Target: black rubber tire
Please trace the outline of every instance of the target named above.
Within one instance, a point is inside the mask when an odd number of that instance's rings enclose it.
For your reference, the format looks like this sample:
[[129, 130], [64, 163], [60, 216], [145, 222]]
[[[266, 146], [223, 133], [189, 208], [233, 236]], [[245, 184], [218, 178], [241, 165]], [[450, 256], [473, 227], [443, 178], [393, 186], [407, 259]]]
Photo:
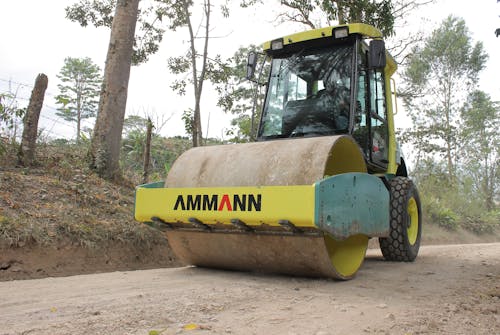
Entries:
[[[389, 237], [383, 238], [379, 238], [380, 248], [385, 259], [389, 261], [402, 261], [409, 262], [414, 261], [418, 254], [420, 245], [422, 225], [421, 222], [421, 206], [418, 191], [410, 178], [397, 176], [389, 181], [390, 189], [390, 233]], [[417, 222], [413, 222], [408, 211], [409, 206], [413, 206], [414, 211], [415, 204], [418, 212], [418, 219], [412, 218]], [[409, 224], [416, 224], [419, 226], [412, 231], [413, 236], [409, 236]]]

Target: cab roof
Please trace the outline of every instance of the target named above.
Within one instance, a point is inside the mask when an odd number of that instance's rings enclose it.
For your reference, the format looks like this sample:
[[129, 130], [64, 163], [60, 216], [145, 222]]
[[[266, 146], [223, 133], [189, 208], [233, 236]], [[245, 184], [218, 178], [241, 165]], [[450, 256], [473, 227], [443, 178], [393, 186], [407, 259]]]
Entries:
[[[356, 34], [360, 35], [364, 38], [371, 39], [382, 39], [382, 34], [380, 30], [370, 25], [361, 23], [353, 23], [351, 24], [347, 24], [316, 29], [310, 30], [289, 35], [280, 38], [265, 42], [263, 45], [263, 51], [271, 51], [271, 47], [273, 42], [281, 40], [283, 44], [283, 47], [297, 43], [315, 40], [319, 40], [323, 38], [331, 40], [332, 37], [335, 38], [335, 31], [340, 30], [344, 27], [347, 27], [348, 35], [352, 35]], [[390, 54], [386, 51], [387, 64], [385, 72], [391, 76], [396, 71], [397, 67], [396, 63]]]

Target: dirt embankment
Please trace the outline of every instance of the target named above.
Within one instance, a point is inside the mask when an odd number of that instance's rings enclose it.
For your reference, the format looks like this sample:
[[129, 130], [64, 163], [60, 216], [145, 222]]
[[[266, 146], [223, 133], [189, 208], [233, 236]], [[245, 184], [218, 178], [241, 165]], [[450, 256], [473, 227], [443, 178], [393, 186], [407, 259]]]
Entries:
[[179, 265], [166, 242], [155, 246], [145, 247], [136, 246], [126, 243], [115, 243], [106, 247], [88, 248], [70, 244], [59, 244], [55, 246], [25, 246], [21, 248], [12, 248], [0, 249], [0, 281], [65, 276], [105, 272], [148, 269]]
[[25, 334], [121, 334], [164, 334], [311, 334], [316, 335], [339, 334], [445, 334], [463, 335], [476, 334], [500, 334], [500, 243], [423, 247], [415, 263], [396, 263], [384, 261], [378, 249], [369, 250], [366, 260], [355, 279], [346, 282], [210, 270], [190, 267], [127, 272], [119, 272], [58, 278], [0, 282], [0, 335]]
[[25, 279], [122, 270], [143, 269], [172, 266], [178, 264], [171, 252], [167, 242], [162, 233], [133, 220], [134, 188], [126, 183], [118, 184], [107, 182], [84, 170], [55, 167], [51, 169], [43, 168], [27, 170], [18, 168], [4, 168], [0, 167], [0, 280]]

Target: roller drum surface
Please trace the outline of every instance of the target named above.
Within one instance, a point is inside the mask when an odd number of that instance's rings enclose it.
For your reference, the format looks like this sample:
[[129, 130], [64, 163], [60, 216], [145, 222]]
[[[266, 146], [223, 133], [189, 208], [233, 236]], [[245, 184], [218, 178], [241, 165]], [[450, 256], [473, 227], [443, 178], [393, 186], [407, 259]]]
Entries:
[[[311, 185], [324, 177], [349, 172], [366, 172], [366, 167], [360, 149], [350, 136], [330, 136], [282, 140], [193, 148], [180, 156], [172, 167], [166, 179], [166, 187], [176, 188], [193, 187], [275, 186], [294, 185]], [[313, 235], [303, 234], [293, 234], [287, 232], [269, 234], [204, 232], [180, 229], [168, 231], [167, 236], [171, 247], [178, 257], [189, 264], [207, 267], [241, 270], [249, 270], [305, 276], [326, 277], [345, 279], [352, 278], [362, 263], [366, 250], [368, 238], [360, 235], [352, 237], [345, 241], [336, 241], [326, 234], [318, 230]]]
[[191, 149], [180, 156], [173, 165], [167, 177], [166, 182], [166, 187], [209, 187], [232, 186], [308, 185], [310, 185], [328, 175], [333, 175], [345, 172], [366, 172], [365, 164], [358, 146], [349, 136], [330, 136], [328, 137], [317, 137], [279, 140], [239, 144], [199, 147]]

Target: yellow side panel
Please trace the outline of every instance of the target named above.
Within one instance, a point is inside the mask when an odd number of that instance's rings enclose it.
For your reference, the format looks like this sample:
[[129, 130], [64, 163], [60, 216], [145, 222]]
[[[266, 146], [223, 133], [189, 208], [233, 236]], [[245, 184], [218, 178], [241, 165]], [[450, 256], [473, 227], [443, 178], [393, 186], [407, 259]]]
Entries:
[[167, 222], [180, 222], [189, 223], [188, 218], [195, 218], [206, 224], [224, 223], [229, 225], [231, 219], [238, 219], [249, 225], [259, 225], [263, 223], [279, 227], [278, 220], [288, 220], [297, 226], [308, 227], [314, 227], [314, 186], [276, 186], [254, 187], [204, 188], [136, 188], [135, 219], [142, 222], [151, 221], [151, 217], [158, 217]]

